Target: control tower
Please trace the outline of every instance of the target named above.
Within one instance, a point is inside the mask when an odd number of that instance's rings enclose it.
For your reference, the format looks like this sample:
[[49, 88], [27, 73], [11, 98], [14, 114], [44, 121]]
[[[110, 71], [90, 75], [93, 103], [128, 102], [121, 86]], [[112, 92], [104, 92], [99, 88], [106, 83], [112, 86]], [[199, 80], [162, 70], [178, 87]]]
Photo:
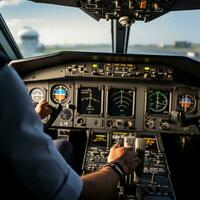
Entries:
[[39, 46], [39, 36], [38, 32], [30, 27], [27, 26], [25, 27], [19, 32], [19, 36], [21, 40], [21, 44], [20, 45], [22, 53], [24, 57], [29, 57], [33, 56], [37, 53]]

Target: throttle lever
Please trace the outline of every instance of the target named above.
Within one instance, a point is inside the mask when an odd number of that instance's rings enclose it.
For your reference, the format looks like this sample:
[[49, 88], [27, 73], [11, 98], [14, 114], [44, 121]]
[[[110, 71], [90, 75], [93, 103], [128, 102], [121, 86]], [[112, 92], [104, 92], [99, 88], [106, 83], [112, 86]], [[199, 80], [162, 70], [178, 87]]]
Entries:
[[136, 137], [135, 142], [135, 150], [138, 155], [138, 156], [140, 160], [139, 164], [136, 170], [135, 169], [135, 173], [137, 177], [137, 178], [141, 178], [141, 177], [143, 173], [144, 166], [145, 152], [145, 142], [144, 138], [140, 138]]
[[48, 130], [48, 129], [53, 123], [56, 119], [62, 110], [62, 106], [60, 103], [57, 108], [56, 108], [52, 106], [50, 106], [52, 110], [52, 112], [49, 119], [47, 123], [44, 124], [44, 131]]

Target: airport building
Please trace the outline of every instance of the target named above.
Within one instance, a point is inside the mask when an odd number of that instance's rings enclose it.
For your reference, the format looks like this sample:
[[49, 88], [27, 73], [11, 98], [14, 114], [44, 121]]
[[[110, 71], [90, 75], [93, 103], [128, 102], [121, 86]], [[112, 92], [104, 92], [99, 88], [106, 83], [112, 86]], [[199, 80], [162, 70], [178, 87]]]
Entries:
[[19, 33], [19, 35], [21, 42], [20, 44], [21, 48], [20, 48], [24, 57], [28, 57], [32, 56], [37, 53], [38, 50], [40, 45], [39, 42], [39, 33], [35, 30], [33, 28], [26, 26], [28, 27], [24, 27]]

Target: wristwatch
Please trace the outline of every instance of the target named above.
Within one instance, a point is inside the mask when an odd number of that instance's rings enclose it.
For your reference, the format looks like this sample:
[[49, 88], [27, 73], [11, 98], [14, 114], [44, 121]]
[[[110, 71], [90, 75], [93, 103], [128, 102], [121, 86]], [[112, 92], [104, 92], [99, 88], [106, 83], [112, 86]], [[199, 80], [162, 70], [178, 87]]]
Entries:
[[111, 162], [103, 166], [103, 168], [108, 166], [111, 167], [120, 178], [120, 179], [124, 179], [125, 175], [126, 175], [124, 170], [120, 163], [118, 162]]

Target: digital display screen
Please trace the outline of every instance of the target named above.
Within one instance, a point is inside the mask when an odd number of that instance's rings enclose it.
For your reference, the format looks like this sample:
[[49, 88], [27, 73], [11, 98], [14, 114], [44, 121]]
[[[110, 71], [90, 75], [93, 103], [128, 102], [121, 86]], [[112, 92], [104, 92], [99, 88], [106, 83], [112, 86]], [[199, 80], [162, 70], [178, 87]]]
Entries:
[[77, 107], [77, 111], [79, 114], [96, 115], [100, 115], [101, 113], [101, 104], [102, 92], [100, 88], [96, 87], [82, 87], [78, 89], [78, 98]]
[[145, 143], [145, 150], [156, 151], [158, 150], [156, 140], [155, 138], [146, 137], [145, 139], [144, 137]]
[[169, 104], [170, 92], [169, 90], [155, 89], [149, 89], [147, 92], [147, 99], [146, 112], [149, 114], [168, 114], [169, 112]]
[[116, 131], [118, 132], [112, 132], [112, 136], [126, 136], [130, 133], [126, 132], [120, 132]]
[[95, 147], [107, 147], [107, 134], [105, 133], [94, 133], [92, 139], [92, 146]]
[[127, 89], [111, 88], [108, 92], [108, 115], [110, 116], [125, 117], [129, 117], [133, 115], [133, 92], [131, 89]]

